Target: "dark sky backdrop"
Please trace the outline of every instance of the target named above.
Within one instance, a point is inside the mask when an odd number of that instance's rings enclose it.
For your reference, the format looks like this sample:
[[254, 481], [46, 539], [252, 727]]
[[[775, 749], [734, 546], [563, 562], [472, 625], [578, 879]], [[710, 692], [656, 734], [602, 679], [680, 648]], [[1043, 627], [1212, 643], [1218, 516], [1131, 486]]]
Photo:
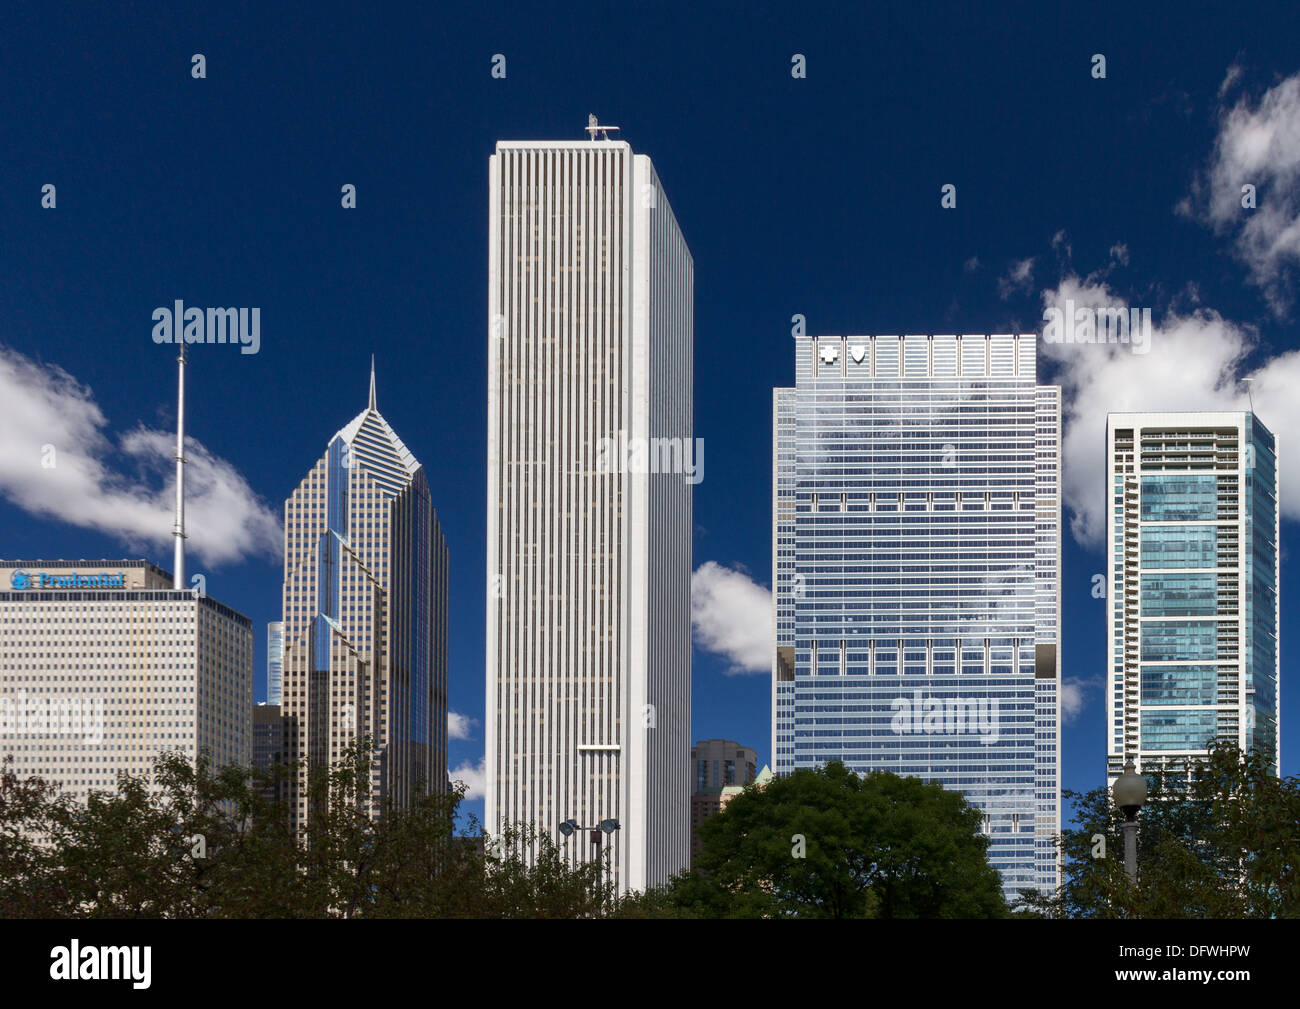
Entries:
[[[818, 4], [559, 5], [548, 11], [493, 4], [254, 4], [9, 4], [0, 16], [0, 343], [90, 386], [111, 440], [141, 423], [167, 429], [174, 421], [174, 354], [150, 342], [152, 308], [173, 302], [261, 307], [262, 352], [200, 346], [192, 357], [189, 433], [237, 468], [275, 511], [335, 431], [364, 407], [370, 354], [377, 355], [379, 407], [427, 470], [452, 557], [451, 707], [478, 722], [452, 749], [451, 764], [477, 761], [483, 752], [487, 159], [497, 139], [579, 139], [589, 111], [623, 128], [622, 137], [653, 158], [694, 257], [696, 272], [696, 433], [706, 440], [705, 480], [696, 490], [695, 564], [714, 561], [770, 583], [770, 390], [793, 381], [790, 316], [802, 312], [814, 333], [1036, 332], [1042, 325], [1038, 290], [1061, 279], [1051, 238], [1064, 228], [1079, 273], [1104, 266], [1114, 243], [1127, 243], [1132, 267], [1111, 282], [1125, 296], [1156, 302], [1192, 282], [1207, 305], [1259, 331], [1261, 355], [1295, 347], [1294, 318], [1273, 315], [1222, 235], [1174, 211], [1215, 146], [1219, 86], [1233, 64], [1253, 97], [1300, 69], [1294, 4], [1224, 6], [1213, 12], [1185, 4], [1030, 6], [875, 4], [863, 11]], [[1103, 615], [1089, 588], [1105, 557], [1066, 538], [1063, 587], [1065, 675], [1083, 682], [1084, 710], [1064, 728], [1064, 786], [1093, 788], [1104, 775]], [[725, 674], [727, 659], [696, 650], [693, 735], [736, 738], [769, 760], [769, 676]], [[0, 554], [13, 558], [145, 556], [168, 567], [171, 551], [29, 514], [7, 492], [0, 506]], [[280, 559], [259, 556], [207, 570], [208, 592], [252, 617], [258, 632], [258, 696], [262, 696], [264, 622], [279, 617]], [[1284, 647], [1284, 771], [1296, 773], [1300, 716], [1291, 651]], [[1035, 287], [1003, 299], [997, 279], [1027, 256], [1039, 261]], [[939, 208], [942, 184], [958, 185], [957, 210]], [[40, 209], [40, 186], [57, 184], [57, 210]], [[357, 185], [358, 209], [340, 209], [342, 184]], [[206, 54], [207, 80], [190, 78], [191, 54]], [[791, 54], [807, 56], [807, 80], [791, 78]], [[1284, 570], [1284, 628], [1297, 612]], [[1108, 78], [1092, 79], [1089, 59], [1106, 54]], [[506, 55], [507, 78], [490, 77], [492, 54]]]

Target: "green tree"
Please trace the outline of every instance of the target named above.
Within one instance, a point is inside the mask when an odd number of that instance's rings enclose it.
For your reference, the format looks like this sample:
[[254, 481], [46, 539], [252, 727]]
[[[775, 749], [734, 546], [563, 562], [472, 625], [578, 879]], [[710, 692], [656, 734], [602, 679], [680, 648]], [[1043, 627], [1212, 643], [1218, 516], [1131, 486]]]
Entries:
[[59, 795], [57, 788], [38, 777], [20, 778], [13, 772], [13, 755], [6, 755], [0, 763], [0, 918], [43, 918], [56, 916], [64, 905], [64, 895], [52, 874], [49, 853], [52, 843], [49, 839], [54, 819], [71, 800]]
[[[709, 917], [926, 918], [998, 917], [1007, 913], [999, 877], [987, 860], [988, 839], [979, 831], [980, 815], [961, 795], [936, 784], [879, 771], [858, 777], [836, 761], [815, 770], [801, 770], [760, 787], [750, 786], [699, 827], [702, 850], [693, 870], [675, 879], [668, 888], [668, 900], [683, 912]], [[628, 903], [621, 913], [664, 913], [664, 897], [647, 895]]]
[[1232, 743], [1217, 743], [1204, 760], [1194, 762], [1184, 774], [1149, 774], [1147, 802], [1138, 816], [1138, 886], [1130, 886], [1123, 865], [1122, 815], [1104, 787], [1081, 793], [1067, 791], [1062, 794], [1074, 803], [1073, 828], [1064, 831], [1059, 840], [1065, 863], [1062, 887], [1055, 896], [1023, 892], [1015, 907], [1020, 915], [1065, 918], [1186, 918], [1209, 919], [1300, 917], [1300, 779], [1274, 777], [1262, 755], [1241, 753]]
[[[600, 917], [616, 910], [605, 859], [571, 866], [548, 836], [516, 828], [490, 846], [472, 818], [467, 833], [456, 833], [457, 813], [465, 791], [416, 795], [408, 807], [375, 806], [370, 793], [372, 765], [370, 742], [361, 738], [332, 767], [311, 769], [308, 786], [312, 815], [300, 837], [291, 828], [288, 807], [267, 797], [278, 793], [263, 776], [238, 766], [213, 769], [203, 755], [193, 764], [175, 752], [158, 756], [150, 775], [119, 774], [116, 790], [94, 792], [86, 804], [77, 804], [38, 778], [19, 779], [7, 763], [0, 775], [0, 917], [295, 917], [534, 917], [557, 918]], [[294, 774], [294, 768], [278, 768], [279, 779]]]
[[483, 875], [483, 895], [480, 910], [481, 916], [495, 918], [587, 918], [602, 917], [612, 913], [616, 906], [609, 870], [608, 848], [602, 848], [599, 858], [575, 864], [570, 863], [550, 835], [540, 830], [515, 827], [485, 849], [486, 863]]

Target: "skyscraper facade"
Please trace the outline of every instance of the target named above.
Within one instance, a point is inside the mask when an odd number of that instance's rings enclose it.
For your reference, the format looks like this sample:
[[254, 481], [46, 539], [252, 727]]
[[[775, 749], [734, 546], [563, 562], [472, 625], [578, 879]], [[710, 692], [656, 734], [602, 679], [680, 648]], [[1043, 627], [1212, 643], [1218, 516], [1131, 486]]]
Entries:
[[0, 756], [12, 754], [17, 775], [39, 775], [81, 802], [92, 790], [115, 791], [117, 771], [147, 775], [160, 752], [173, 751], [193, 760], [206, 752], [212, 767], [250, 764], [252, 743], [253, 631], [250, 619], [197, 590], [175, 590], [172, 575], [143, 560], [38, 560], [0, 562]]
[[[273, 776], [276, 765], [285, 763], [284, 754], [284, 720], [279, 705], [261, 704], [254, 707], [252, 713], [252, 768]], [[284, 790], [282, 781], [263, 781], [260, 786], [267, 797], [278, 802]]]
[[661, 883], [689, 863], [691, 486], [700, 476], [692, 433], [693, 262], [651, 161], [617, 140], [568, 142], [500, 142], [490, 159], [489, 328], [485, 823], [494, 835], [516, 826], [546, 830], [574, 860], [592, 857], [581, 832], [564, 839], [556, 826], [572, 818], [584, 826], [615, 818], [620, 824], [607, 843], [613, 880], [623, 890]]
[[284, 744], [288, 760], [299, 762], [298, 780], [290, 783], [291, 806], [300, 829], [309, 820], [308, 779], [309, 771], [336, 763], [356, 737], [367, 734], [375, 746], [370, 812], [378, 814], [386, 802], [405, 806], [417, 792], [446, 790], [448, 553], [423, 469], [377, 409], [373, 366], [368, 406], [330, 440], [327, 449], [286, 501], [283, 606]]
[[756, 751], [731, 740], [710, 739], [696, 742], [691, 751], [693, 789], [691, 802], [692, 858], [697, 857], [702, 849], [697, 829], [705, 819], [721, 811], [733, 797], [743, 792], [744, 788], [755, 783], [759, 773]]
[[885, 770], [935, 781], [960, 792], [982, 811], [991, 860], [1010, 895], [1025, 887], [1054, 890], [1060, 876], [1054, 838], [1059, 830], [1058, 648], [1060, 539], [1059, 388], [1037, 384], [1034, 335], [804, 336], [796, 336], [796, 387], [774, 390], [773, 578], [774, 582], [773, 751], [777, 775], [839, 759], [854, 771]]
[[279, 706], [282, 699], [283, 647], [284, 625], [281, 621], [267, 623], [266, 656], [267, 684], [266, 689], [266, 704]]
[[1139, 771], [1183, 769], [1218, 739], [1264, 755], [1279, 773], [1279, 540], [1278, 477], [1275, 437], [1252, 412], [1110, 414], [1107, 425], [1108, 489], [1108, 613], [1107, 773], [1112, 781], [1131, 759]]
[[720, 739], [698, 740], [691, 750], [691, 757], [693, 773], [693, 793], [700, 793], [731, 786], [743, 786], [753, 783], [758, 771], [756, 751], [731, 740]]

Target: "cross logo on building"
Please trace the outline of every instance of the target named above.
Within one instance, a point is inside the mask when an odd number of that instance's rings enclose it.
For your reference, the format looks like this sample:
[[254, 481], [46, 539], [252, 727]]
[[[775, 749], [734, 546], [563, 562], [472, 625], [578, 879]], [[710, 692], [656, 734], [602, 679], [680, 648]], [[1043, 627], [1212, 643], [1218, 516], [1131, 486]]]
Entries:
[[820, 356], [823, 361], [828, 364], [833, 364], [836, 360], [838, 356], [838, 348], [833, 345], [828, 345], [820, 351]]

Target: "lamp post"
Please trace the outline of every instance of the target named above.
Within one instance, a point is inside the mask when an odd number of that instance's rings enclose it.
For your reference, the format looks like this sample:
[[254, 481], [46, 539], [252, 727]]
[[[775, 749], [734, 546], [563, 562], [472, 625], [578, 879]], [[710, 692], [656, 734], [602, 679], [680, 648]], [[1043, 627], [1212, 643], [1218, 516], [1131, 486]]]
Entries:
[[590, 832], [591, 843], [597, 847], [597, 861], [601, 856], [601, 850], [603, 839], [602, 835], [610, 835], [621, 827], [618, 819], [604, 819], [598, 825], [590, 827], [582, 827], [576, 819], [571, 818], [559, 824], [559, 830], [567, 839], [577, 832], [586, 830]]
[[1134, 763], [1130, 760], [1124, 766], [1124, 772], [1117, 778], [1112, 787], [1112, 794], [1116, 805], [1125, 814], [1125, 821], [1122, 825], [1124, 836], [1125, 866], [1131, 887], [1137, 883], [1137, 813], [1145, 803], [1147, 792], [1147, 785], [1144, 777], [1136, 773]]

